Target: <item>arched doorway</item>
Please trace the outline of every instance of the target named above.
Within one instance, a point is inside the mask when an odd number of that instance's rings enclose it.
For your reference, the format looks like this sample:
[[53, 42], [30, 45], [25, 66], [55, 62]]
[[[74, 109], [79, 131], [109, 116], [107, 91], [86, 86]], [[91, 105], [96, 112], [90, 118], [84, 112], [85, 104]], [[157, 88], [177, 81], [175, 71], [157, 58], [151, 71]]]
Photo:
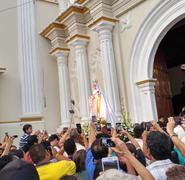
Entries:
[[172, 27], [162, 40], [157, 50], [154, 61], [154, 67], [153, 78], [157, 79], [155, 90], [156, 102], [157, 106], [158, 116], [162, 116], [167, 117], [171, 116], [178, 115], [182, 108], [185, 104], [185, 74], [181, 68], [181, 66], [185, 61], [185, 24], [185, 18]]
[[144, 21], [137, 35], [131, 52], [130, 69], [130, 85], [132, 97], [132, 109], [134, 118], [136, 122], [146, 121], [153, 120], [157, 120], [158, 118], [157, 110], [156, 105], [155, 90], [155, 86], [156, 82], [153, 76], [154, 61], [157, 49], [158, 49], [159, 45], [164, 37], [171, 28], [180, 21], [185, 18], [185, 0], [165, 0], [160, 2], [151, 12]]

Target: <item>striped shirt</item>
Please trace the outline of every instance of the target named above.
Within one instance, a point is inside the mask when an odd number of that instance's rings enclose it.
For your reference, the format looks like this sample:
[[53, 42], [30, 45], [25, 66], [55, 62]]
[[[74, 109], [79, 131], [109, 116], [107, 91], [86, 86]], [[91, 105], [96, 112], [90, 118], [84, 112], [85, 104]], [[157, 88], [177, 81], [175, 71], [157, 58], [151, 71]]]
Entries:
[[27, 145], [28, 138], [30, 135], [26, 133], [25, 132], [21, 138], [20, 137], [19, 148], [22, 149], [23, 148], [26, 143]]

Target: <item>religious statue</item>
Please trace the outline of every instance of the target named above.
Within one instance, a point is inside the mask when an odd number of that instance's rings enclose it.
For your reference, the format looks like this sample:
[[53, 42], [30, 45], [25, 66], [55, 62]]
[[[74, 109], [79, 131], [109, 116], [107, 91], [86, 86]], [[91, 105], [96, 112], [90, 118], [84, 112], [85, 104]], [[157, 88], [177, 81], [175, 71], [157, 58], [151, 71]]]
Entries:
[[96, 116], [96, 117], [99, 121], [101, 118], [106, 119], [107, 117], [107, 110], [105, 98], [97, 82], [98, 81], [94, 81], [92, 84], [93, 89], [93, 93], [92, 94], [89, 98], [90, 110], [90, 117], [95, 116]]

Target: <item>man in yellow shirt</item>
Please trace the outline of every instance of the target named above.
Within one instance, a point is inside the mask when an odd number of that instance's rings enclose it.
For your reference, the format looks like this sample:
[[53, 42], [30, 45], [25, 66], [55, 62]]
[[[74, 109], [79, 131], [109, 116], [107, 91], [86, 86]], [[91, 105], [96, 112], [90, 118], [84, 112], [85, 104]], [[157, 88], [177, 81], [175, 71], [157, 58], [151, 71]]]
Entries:
[[57, 180], [61, 177], [67, 175], [74, 175], [76, 172], [76, 167], [74, 162], [73, 161], [63, 160], [53, 163], [50, 162], [50, 158], [51, 156], [49, 152], [45, 150], [45, 149], [42, 145], [38, 144], [36, 144], [31, 147], [29, 151], [30, 156], [34, 164], [36, 164], [36, 166], [40, 179], [41, 180]]

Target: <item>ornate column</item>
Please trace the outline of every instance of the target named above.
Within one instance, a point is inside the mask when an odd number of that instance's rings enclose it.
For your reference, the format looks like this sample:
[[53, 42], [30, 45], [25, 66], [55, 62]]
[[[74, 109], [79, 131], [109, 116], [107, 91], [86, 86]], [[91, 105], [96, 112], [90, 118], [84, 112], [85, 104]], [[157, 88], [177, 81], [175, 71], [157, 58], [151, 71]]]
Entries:
[[141, 109], [140, 107], [141, 113], [141, 119], [139, 119], [140, 122], [145, 121], [149, 121], [156, 120], [157, 122], [158, 118], [156, 105], [155, 92], [155, 84], [156, 80], [154, 79], [149, 79], [151, 80], [147, 80], [141, 81], [136, 83], [138, 88], [139, 88], [139, 95], [141, 99], [140, 101], [141, 103]]
[[70, 87], [69, 78], [68, 63], [68, 59], [69, 51], [63, 50], [59, 50], [55, 49], [57, 50], [51, 54], [54, 55], [55, 55], [57, 59], [58, 70], [59, 84], [60, 105], [61, 121], [61, 127], [70, 127], [71, 123], [71, 116], [69, 112], [70, 108], [70, 99], [71, 101], [70, 94]]
[[20, 62], [21, 82], [22, 104], [22, 113], [21, 117], [24, 118], [28, 118], [41, 117], [42, 111], [42, 102], [41, 85], [39, 67], [38, 57], [37, 38], [36, 28], [35, 17], [35, 3], [34, 1], [26, 0], [18, 0], [18, 21], [19, 43], [19, 56]]
[[101, 57], [104, 81], [105, 95], [109, 104], [111, 108], [112, 113], [117, 117], [116, 121], [119, 121], [120, 119], [120, 102], [118, 86], [117, 76], [115, 60], [113, 45], [112, 38], [112, 32], [114, 25], [114, 23], [106, 21], [101, 21], [95, 25], [92, 29], [97, 31], [99, 35], [100, 45], [101, 53]]
[[77, 68], [78, 84], [79, 91], [80, 107], [80, 114], [82, 119], [80, 120], [85, 121], [89, 119], [89, 103], [90, 89], [89, 76], [88, 65], [87, 50], [87, 46], [88, 40], [82, 39], [75, 39], [71, 44], [73, 45], [75, 53], [76, 63]]

